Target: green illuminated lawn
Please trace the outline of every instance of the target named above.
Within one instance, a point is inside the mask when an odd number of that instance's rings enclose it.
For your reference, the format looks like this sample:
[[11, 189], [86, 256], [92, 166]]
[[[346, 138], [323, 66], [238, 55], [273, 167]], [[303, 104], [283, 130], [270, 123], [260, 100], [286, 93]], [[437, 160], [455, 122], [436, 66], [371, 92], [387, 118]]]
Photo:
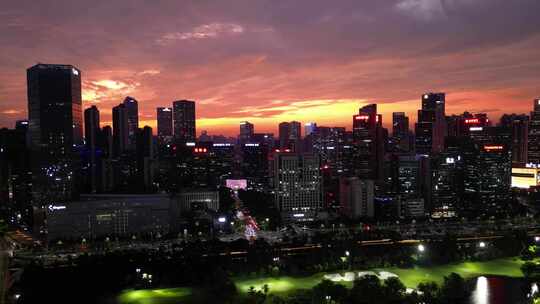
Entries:
[[[397, 274], [402, 282], [409, 288], [415, 288], [420, 282], [433, 281], [441, 283], [444, 277], [453, 272], [460, 274], [463, 278], [469, 278], [484, 275], [497, 275], [511, 277], [523, 277], [520, 267], [524, 262], [517, 258], [506, 258], [504, 259], [498, 259], [485, 262], [467, 262], [429, 267], [417, 267], [408, 269], [392, 268], [387, 268], [375, 269], [375, 271], [388, 271]], [[276, 278], [236, 279], [235, 281], [238, 288], [241, 293], [246, 293], [252, 285], [259, 291], [266, 283], [269, 287], [270, 293], [285, 295], [296, 290], [303, 289], [310, 289], [319, 283], [323, 278], [324, 273], [321, 273], [306, 277], [296, 277], [284, 276]], [[119, 297], [119, 303], [124, 304], [149, 304], [176, 303], [175, 301], [189, 298], [192, 294], [191, 288], [173, 288], [171, 289], [141, 290], [128, 290], [122, 293]], [[341, 282], [346, 286], [350, 287], [352, 282]]]
[[178, 300], [186, 299], [191, 296], [192, 292], [191, 288], [170, 288], [166, 289], [156, 289], [126, 290], [121, 293], [118, 297], [118, 302], [122, 304], [156, 304], [177, 303]]
[[523, 277], [520, 267], [524, 262], [518, 258], [507, 258], [503, 259], [498, 259], [485, 262], [464, 262], [460, 263], [429, 267], [417, 267], [410, 269], [391, 268], [379, 269], [387, 271], [397, 274], [402, 282], [408, 287], [413, 288], [417, 286], [420, 282], [433, 281], [440, 283], [442, 282], [444, 277], [453, 272], [457, 273], [465, 278], [469, 278], [484, 275], [492, 275], [512, 277]]

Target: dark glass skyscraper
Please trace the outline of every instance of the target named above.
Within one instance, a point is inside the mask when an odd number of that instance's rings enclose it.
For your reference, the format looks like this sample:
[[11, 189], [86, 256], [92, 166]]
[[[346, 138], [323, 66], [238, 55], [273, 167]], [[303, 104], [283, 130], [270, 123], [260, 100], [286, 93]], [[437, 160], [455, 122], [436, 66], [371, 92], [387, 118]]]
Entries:
[[383, 175], [383, 165], [384, 155], [385, 131], [382, 127], [382, 115], [377, 114], [377, 104], [370, 104], [359, 109], [359, 114], [353, 116], [353, 136], [355, 149], [354, 156], [354, 160], [356, 175], [362, 179], [380, 179]]
[[240, 132], [239, 139], [241, 143], [244, 143], [250, 140], [254, 133], [254, 125], [251, 123], [247, 121], [242, 121], [244, 122], [240, 122]]
[[512, 114], [504, 114], [501, 118], [500, 125], [512, 131], [512, 136], [511, 148], [512, 156], [512, 162], [522, 164], [527, 162], [528, 143], [528, 139], [529, 117], [524, 114], [520, 115]]
[[173, 133], [173, 113], [172, 108], [168, 107], [157, 107], [157, 135], [161, 140], [172, 137]]
[[392, 112], [392, 134], [393, 142], [395, 143], [395, 147], [397, 151], [406, 152], [410, 150], [410, 137], [411, 139], [409, 128], [409, 117], [403, 112]]
[[136, 134], [138, 130], [139, 126], [138, 115], [138, 101], [132, 97], [129, 96], [124, 99], [123, 103], [125, 106], [127, 116], [128, 124], [128, 141], [127, 150], [135, 150], [136, 142]]
[[531, 163], [540, 164], [540, 98], [534, 100], [533, 112], [531, 112], [529, 124], [528, 147], [528, 159], [527, 161]]
[[196, 137], [196, 128], [195, 101], [186, 100], [173, 101], [173, 114], [174, 136], [177, 141], [195, 141]]
[[418, 112], [418, 121], [415, 126], [416, 144], [416, 152], [420, 154], [428, 154], [441, 152], [444, 147], [444, 139], [446, 132], [445, 107], [445, 93], [427, 93], [422, 96], [422, 108]]
[[113, 107], [112, 111], [113, 117], [113, 150], [115, 155], [117, 156], [123, 153], [128, 149], [129, 137], [129, 123], [127, 110], [125, 104], [119, 104], [117, 107]]
[[89, 171], [89, 188], [90, 192], [96, 192], [98, 187], [98, 165], [97, 158], [98, 160], [97, 150], [100, 132], [100, 120], [99, 111], [95, 105], [84, 110], [85, 139], [86, 149], [88, 157], [87, 160], [87, 167]]
[[36, 182], [33, 190], [35, 199], [39, 204], [51, 203], [53, 199], [57, 201], [68, 200], [73, 197], [76, 192], [75, 184], [77, 165], [77, 157], [76, 148], [82, 144], [82, 119], [81, 74], [79, 70], [71, 65], [45, 64], [38, 64], [27, 69], [28, 101], [29, 129], [28, 134], [30, 138], [29, 143], [35, 155], [33, 169]]
[[279, 124], [279, 143], [281, 149], [291, 149], [298, 152], [300, 146], [301, 134], [301, 123], [296, 121], [292, 121], [290, 122], [283, 122]]

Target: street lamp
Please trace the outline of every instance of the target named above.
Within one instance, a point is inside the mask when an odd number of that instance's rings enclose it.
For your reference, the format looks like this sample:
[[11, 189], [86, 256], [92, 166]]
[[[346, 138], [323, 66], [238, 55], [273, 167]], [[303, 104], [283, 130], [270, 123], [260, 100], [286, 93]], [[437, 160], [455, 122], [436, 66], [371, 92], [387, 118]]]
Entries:
[[425, 250], [425, 246], [423, 244], [419, 244], [417, 249], [418, 249], [419, 252], [424, 252]]
[[479, 243], [479, 247], [481, 248], [485, 248], [486, 247], [486, 243], [482, 241], [482, 242]]
[[349, 251], [345, 251], [345, 254], [348, 258], [350, 256], [350, 252]]
[[539, 242], [540, 240], [540, 236], [535, 236], [534, 240], [536, 241], [534, 242]]

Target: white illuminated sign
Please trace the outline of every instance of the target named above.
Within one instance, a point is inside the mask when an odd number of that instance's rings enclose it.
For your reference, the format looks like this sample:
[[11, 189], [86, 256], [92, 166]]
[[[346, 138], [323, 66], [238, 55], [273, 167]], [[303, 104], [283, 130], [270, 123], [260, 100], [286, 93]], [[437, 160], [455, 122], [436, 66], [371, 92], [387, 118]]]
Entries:
[[66, 208], [66, 206], [62, 205], [49, 205], [48, 207], [50, 211], [59, 210], [67, 209]]
[[483, 127], [470, 127], [469, 130], [472, 131], [482, 131], [483, 129]]
[[77, 75], [75, 76], [79, 75], [79, 71], [74, 68], [72, 68], [72, 71], [73, 75]]
[[187, 141], [186, 146], [195, 146], [195, 143], [193, 142], [188, 142]]

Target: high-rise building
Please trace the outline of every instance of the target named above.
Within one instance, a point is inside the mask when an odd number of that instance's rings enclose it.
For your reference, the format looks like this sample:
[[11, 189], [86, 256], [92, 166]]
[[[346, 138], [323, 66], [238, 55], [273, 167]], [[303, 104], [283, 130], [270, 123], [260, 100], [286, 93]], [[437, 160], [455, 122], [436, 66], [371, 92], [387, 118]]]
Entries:
[[254, 133], [254, 125], [251, 123], [247, 121], [242, 121], [244, 122], [240, 122], [240, 132], [239, 139], [241, 144], [242, 144], [250, 140], [252, 137]]
[[71, 65], [43, 64], [38, 64], [27, 69], [29, 130], [28, 131], [30, 147], [35, 154], [34, 173], [36, 180], [33, 190], [37, 203], [67, 200], [74, 198], [77, 192], [75, 186], [79, 168], [76, 150], [82, 143], [82, 117], [81, 72]]
[[354, 154], [354, 165], [356, 172], [356, 176], [362, 179], [372, 179], [377, 180], [383, 178], [383, 169], [386, 137], [385, 139], [385, 131], [382, 126], [382, 115], [377, 114], [377, 104], [370, 104], [359, 109], [359, 114], [353, 116], [353, 135], [355, 151]]
[[315, 219], [316, 212], [321, 209], [323, 205], [322, 194], [322, 185], [319, 159], [317, 155], [288, 152], [274, 152], [270, 160], [270, 170], [272, 183], [274, 191], [276, 206], [281, 213], [282, 217], [285, 222], [296, 221], [311, 221]]
[[82, 111], [81, 82], [80, 71], [71, 65], [37, 64], [27, 70], [28, 94], [29, 133], [31, 146], [34, 149], [45, 148], [48, 155], [62, 157], [71, 153], [73, 146], [82, 144]]
[[248, 142], [241, 145], [241, 154], [242, 160], [240, 163], [240, 168], [242, 172], [242, 177], [248, 180], [248, 188], [258, 190], [263, 190], [267, 189], [268, 183], [268, 155], [272, 147], [264, 142]]
[[339, 179], [339, 197], [341, 208], [341, 213], [346, 216], [353, 219], [372, 217], [374, 216], [374, 184], [373, 180], [362, 180], [357, 177], [343, 177]]
[[528, 142], [529, 124], [529, 118], [526, 114], [519, 115], [513, 114], [509, 115], [505, 114], [501, 117], [500, 124], [501, 126], [510, 129], [512, 134], [511, 153], [512, 151], [512, 162], [515, 163], [523, 164], [527, 163]]
[[137, 130], [136, 154], [137, 162], [137, 169], [138, 175], [143, 178], [137, 180], [141, 180], [145, 183], [142, 185], [148, 192], [153, 186], [154, 177], [155, 169], [155, 165], [154, 152], [153, 141], [152, 128], [148, 126], [144, 126], [146, 127]]
[[89, 172], [86, 176], [89, 180], [88, 187], [89, 192], [96, 192], [98, 188], [98, 176], [99, 172], [98, 167], [98, 148], [100, 132], [100, 114], [98, 108], [94, 105], [84, 111], [84, 127], [86, 149], [88, 157], [87, 158], [86, 167]]
[[127, 110], [125, 104], [120, 104], [112, 108], [113, 124], [113, 149], [115, 157], [123, 153], [128, 150], [129, 140], [129, 123]]
[[195, 105], [195, 101], [183, 100], [173, 101], [173, 116], [174, 136], [176, 140], [181, 142], [194, 141], [196, 140], [196, 124]]
[[306, 136], [306, 137], [313, 133], [317, 128], [317, 124], [314, 122], [309, 122], [304, 125], [304, 136]]
[[157, 107], [157, 134], [160, 140], [167, 140], [173, 137], [173, 112], [172, 108], [168, 107]]
[[279, 124], [279, 143], [281, 149], [290, 149], [299, 152], [301, 137], [301, 123], [296, 121], [289, 122], [283, 122]]
[[530, 115], [529, 127], [528, 142], [528, 153], [527, 162], [536, 164], [540, 164], [540, 98], [534, 100], [533, 110]]
[[29, 155], [27, 147], [27, 126], [18, 121], [15, 129], [10, 129], [4, 128], [0, 129], [0, 214], [5, 218], [9, 218], [11, 223], [31, 223], [32, 216], [31, 197], [32, 174], [29, 161]]
[[395, 146], [395, 149], [400, 152], [408, 152], [411, 148], [411, 136], [409, 128], [409, 117], [403, 112], [392, 112], [392, 140]]
[[124, 99], [123, 103], [125, 106], [127, 115], [128, 125], [128, 143], [127, 150], [135, 150], [136, 146], [136, 134], [139, 127], [138, 108], [138, 101], [132, 97], [129, 96]]
[[444, 138], [446, 134], [445, 103], [445, 93], [427, 93], [422, 96], [422, 108], [418, 112], [418, 120], [415, 126], [415, 140], [416, 152], [419, 154], [428, 154], [441, 152], [444, 148]]

